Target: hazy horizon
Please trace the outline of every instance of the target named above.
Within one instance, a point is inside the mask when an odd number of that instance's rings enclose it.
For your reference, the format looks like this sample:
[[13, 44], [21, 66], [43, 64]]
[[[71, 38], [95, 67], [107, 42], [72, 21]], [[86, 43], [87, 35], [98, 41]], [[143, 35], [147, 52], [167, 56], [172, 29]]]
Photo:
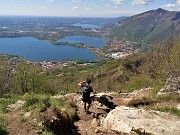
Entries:
[[180, 11], [180, 0], [164, 0], [166, 1], [160, 0], [88, 0], [37, 0], [1, 0], [0, 9], [0, 16], [42, 16], [49, 17], [80, 17], [105, 18], [103, 17], [110, 18], [124, 16], [129, 16], [144, 12], [150, 10], [154, 10], [160, 8], [162, 8], [171, 11]]
[[103, 18], [101, 19], [105, 18], [103, 19], [107, 19], [110, 18], [108, 19], [114, 18], [123, 17], [127, 17], [129, 16], [124, 16], [110, 17], [104, 17], [98, 16], [100, 17], [95, 17], [91, 16], [93, 17], [89, 16], [91, 17], [81, 16], [49, 16], [43, 15], [45, 16], [41, 15], [0, 15], [0, 17], [28, 17], [26, 18], [32, 17], [37, 18], [35, 17], [39, 18], [38, 17], [42, 18], [40, 17], [45, 18], [92, 18], [93, 20], [93, 18], [97, 19], [95, 18], [99, 19]]

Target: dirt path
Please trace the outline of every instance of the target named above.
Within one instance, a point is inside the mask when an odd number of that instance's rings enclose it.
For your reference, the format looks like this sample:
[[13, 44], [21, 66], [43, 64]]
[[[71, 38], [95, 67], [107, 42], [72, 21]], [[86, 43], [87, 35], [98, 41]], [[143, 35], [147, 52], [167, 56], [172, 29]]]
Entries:
[[5, 114], [4, 118], [5, 118], [6, 123], [7, 121], [7, 127], [8, 135], [28, 135], [26, 134], [31, 135], [37, 135], [37, 134], [33, 128], [28, 124], [25, 121], [25, 119], [23, 119], [23, 113], [21, 112], [12, 112]]
[[96, 120], [100, 117], [105, 117], [107, 115], [107, 111], [106, 113], [102, 108], [99, 108], [94, 104], [93, 103], [90, 109], [90, 114], [86, 114], [83, 110], [83, 107], [79, 105], [78, 108], [78, 112], [77, 112], [79, 119], [78, 121], [75, 121], [74, 125], [75, 125], [77, 129], [77, 133], [76, 131], [75, 135], [117, 135], [116, 133], [110, 132], [112, 133], [101, 132], [100, 128], [97, 126], [99, 126], [97, 122], [95, 122], [95, 118]]
[[93, 119], [93, 115], [92, 114], [94, 110], [91, 108], [91, 114], [87, 114], [84, 112], [82, 107], [80, 106], [78, 106], [78, 113], [77, 111], [79, 119], [79, 120], [74, 123], [74, 124], [77, 128], [77, 135], [79, 134], [80, 135], [96, 135], [95, 130], [91, 125]]

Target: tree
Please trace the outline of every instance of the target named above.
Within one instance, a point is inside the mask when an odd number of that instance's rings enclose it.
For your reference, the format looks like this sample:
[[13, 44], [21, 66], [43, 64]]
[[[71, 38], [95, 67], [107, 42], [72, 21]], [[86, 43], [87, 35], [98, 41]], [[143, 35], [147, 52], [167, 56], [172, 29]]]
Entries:
[[17, 92], [21, 94], [28, 93], [49, 93], [50, 91], [50, 87], [47, 82], [47, 80], [45, 76], [42, 72], [40, 67], [37, 65], [29, 64], [25, 62], [21, 62], [21, 63], [17, 65], [15, 72], [15, 74], [13, 80], [13, 85], [16, 91]]
[[171, 75], [175, 76], [179, 76], [180, 74], [180, 43], [177, 44], [171, 49], [168, 60], [167, 59], [168, 64], [167, 71], [170, 72]]
[[0, 92], [2, 97], [3, 95], [9, 93], [11, 90], [11, 85], [12, 71], [13, 71], [9, 64], [6, 62], [0, 61]]

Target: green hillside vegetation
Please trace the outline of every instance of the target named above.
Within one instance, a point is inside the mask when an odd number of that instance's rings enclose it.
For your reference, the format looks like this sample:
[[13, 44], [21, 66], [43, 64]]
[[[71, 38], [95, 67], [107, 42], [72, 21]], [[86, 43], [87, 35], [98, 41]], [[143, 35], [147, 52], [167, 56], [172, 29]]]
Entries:
[[6, 129], [5, 130], [6, 126], [6, 123], [3, 118], [0, 117], [0, 134], [4, 135], [7, 134]]
[[149, 43], [153, 43], [156, 41], [161, 41], [165, 39], [170, 35], [171, 35], [173, 30], [174, 34], [178, 36], [180, 33], [179, 31], [180, 27], [179, 22], [180, 16], [180, 12], [174, 11], [169, 11], [162, 9], [156, 9], [158, 10], [153, 10], [130, 17], [121, 22], [119, 22], [120, 24], [120, 26], [115, 26], [115, 27], [112, 32], [112, 37], [115, 37], [121, 39], [125, 39], [123, 38], [133, 41], [141, 41]]
[[156, 48], [152, 51], [148, 53], [144, 54], [138, 54], [131, 56], [128, 57], [122, 60], [114, 60], [109, 62], [98, 70], [96, 74], [95, 80], [100, 81], [98, 80], [105, 80], [108, 82], [104, 82], [104, 86], [109, 85], [109, 87], [112, 91], [117, 90], [119, 91], [131, 89], [132, 90], [139, 89], [145, 87], [157, 87], [161, 88], [168, 76], [173, 75], [177, 76], [179, 74], [180, 68], [178, 60], [180, 56], [178, 53], [179, 49], [179, 43], [174, 44], [171, 38], [170, 38], [165, 41], [156, 45], [155, 44]]

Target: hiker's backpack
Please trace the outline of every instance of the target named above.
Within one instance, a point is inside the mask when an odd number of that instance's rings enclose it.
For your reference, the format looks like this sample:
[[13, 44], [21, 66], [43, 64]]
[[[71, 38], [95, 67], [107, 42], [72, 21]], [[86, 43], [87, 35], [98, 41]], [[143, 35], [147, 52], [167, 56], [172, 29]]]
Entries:
[[81, 86], [82, 94], [83, 99], [84, 98], [88, 98], [90, 94], [89, 90], [87, 89], [89, 89], [88, 85], [84, 84]]

